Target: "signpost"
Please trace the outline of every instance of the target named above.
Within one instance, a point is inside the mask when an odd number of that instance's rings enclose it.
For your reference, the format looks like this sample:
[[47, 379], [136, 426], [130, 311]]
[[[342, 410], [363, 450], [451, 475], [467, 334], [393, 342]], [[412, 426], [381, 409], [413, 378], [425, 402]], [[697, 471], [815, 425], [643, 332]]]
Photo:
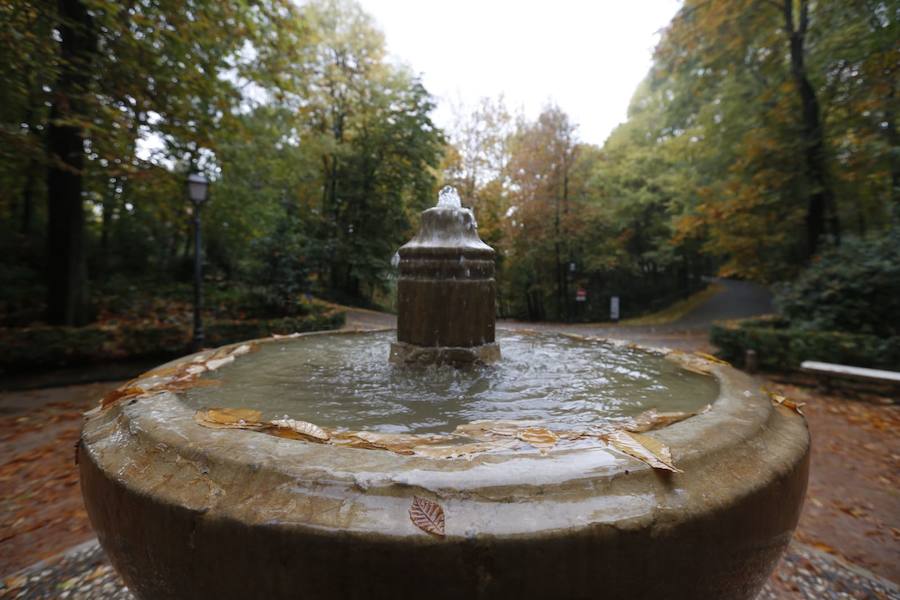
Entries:
[[620, 317], [620, 300], [618, 296], [612, 296], [610, 299], [610, 317], [613, 322], [617, 322]]

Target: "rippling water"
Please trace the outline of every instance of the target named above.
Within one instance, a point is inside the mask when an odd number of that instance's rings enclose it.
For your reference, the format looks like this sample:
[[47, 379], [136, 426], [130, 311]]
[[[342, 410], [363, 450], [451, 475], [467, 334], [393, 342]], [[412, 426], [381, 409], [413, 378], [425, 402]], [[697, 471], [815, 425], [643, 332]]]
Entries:
[[572, 428], [623, 419], [652, 408], [662, 411], [697, 411], [716, 399], [719, 386], [713, 378], [687, 372], [661, 357], [634, 350], [596, 342], [582, 341], [552, 334], [498, 333], [503, 358], [495, 365], [463, 370], [446, 367], [413, 368], [392, 366], [387, 361], [393, 331], [355, 335], [312, 336], [262, 344], [259, 351], [241, 357], [209, 376], [223, 381], [221, 386], [193, 388], [183, 398], [192, 407], [244, 407], [262, 410], [264, 419], [287, 416], [325, 426], [393, 432], [449, 432], [460, 424], [479, 419], [539, 419], [556, 428]]

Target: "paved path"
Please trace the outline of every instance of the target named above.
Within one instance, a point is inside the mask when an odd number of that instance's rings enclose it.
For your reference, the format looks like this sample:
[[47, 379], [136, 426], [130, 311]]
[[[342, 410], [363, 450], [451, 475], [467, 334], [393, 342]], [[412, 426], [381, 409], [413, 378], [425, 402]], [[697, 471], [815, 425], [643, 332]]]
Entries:
[[[708, 330], [714, 321], [752, 317], [772, 312], [772, 295], [766, 287], [754, 283], [724, 279], [714, 279], [710, 281], [721, 290], [674, 322], [660, 325], [633, 325], [606, 323], [567, 323], [533, 322], [502, 319], [498, 322], [498, 329], [527, 329], [543, 331], [563, 332], [633, 341], [647, 345], [685, 349], [709, 351]], [[371, 329], [396, 327], [396, 317], [390, 314], [364, 309], [348, 307], [345, 329]]]
[[[900, 594], [894, 584], [803, 544], [792, 543], [779, 566], [756, 600], [785, 600], [798, 599], [807, 600], [900, 599]], [[133, 600], [134, 597], [112, 568], [98, 543], [94, 540], [74, 548], [51, 560], [36, 565], [7, 579], [4, 588], [0, 588], [0, 598], [95, 600]]]

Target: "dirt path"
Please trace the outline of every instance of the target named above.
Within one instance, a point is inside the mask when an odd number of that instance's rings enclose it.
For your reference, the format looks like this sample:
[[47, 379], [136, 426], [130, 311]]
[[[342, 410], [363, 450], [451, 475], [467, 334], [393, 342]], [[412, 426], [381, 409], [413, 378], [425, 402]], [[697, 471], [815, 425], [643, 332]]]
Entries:
[[108, 383], [78, 385], [37, 390], [0, 393], [0, 574], [6, 574], [52, 556], [69, 547], [92, 538], [93, 534], [83, 507], [74, 459], [74, 446], [79, 436], [82, 413], [96, 405], [99, 398], [119, 383]]
[[[900, 436], [900, 406], [876, 404], [833, 393], [823, 393], [814, 388], [781, 383], [766, 378], [769, 388], [798, 402], [807, 403], [803, 408], [811, 431], [812, 445], [810, 476], [806, 499], [795, 539], [900, 584]], [[875, 401], [888, 399], [871, 397]]]

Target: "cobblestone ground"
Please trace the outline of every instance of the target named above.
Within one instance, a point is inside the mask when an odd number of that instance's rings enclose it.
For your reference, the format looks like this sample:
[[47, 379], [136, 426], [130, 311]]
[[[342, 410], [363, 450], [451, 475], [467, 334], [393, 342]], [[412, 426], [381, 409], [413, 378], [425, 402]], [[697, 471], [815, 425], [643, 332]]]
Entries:
[[[757, 600], [785, 600], [792, 599], [815, 600], [888, 600], [900, 599], [896, 586], [872, 575], [861, 571], [821, 552], [801, 544], [793, 544]], [[97, 542], [88, 542], [56, 559], [35, 566], [4, 581], [5, 587], [0, 590], [0, 598], [23, 599], [120, 600], [128, 600], [133, 598], [127, 587], [123, 584], [107, 561]]]

